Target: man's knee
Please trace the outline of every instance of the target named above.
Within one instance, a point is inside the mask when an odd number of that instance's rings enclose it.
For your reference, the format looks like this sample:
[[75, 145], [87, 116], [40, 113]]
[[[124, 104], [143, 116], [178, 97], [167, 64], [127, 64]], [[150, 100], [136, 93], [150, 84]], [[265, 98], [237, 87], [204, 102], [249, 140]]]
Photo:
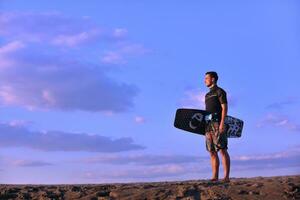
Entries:
[[228, 153], [226, 148], [222, 149], [220, 149], [220, 153], [223, 155], [229, 154]]
[[211, 157], [216, 157], [218, 155], [217, 152], [218, 151], [211, 151], [209, 152]]

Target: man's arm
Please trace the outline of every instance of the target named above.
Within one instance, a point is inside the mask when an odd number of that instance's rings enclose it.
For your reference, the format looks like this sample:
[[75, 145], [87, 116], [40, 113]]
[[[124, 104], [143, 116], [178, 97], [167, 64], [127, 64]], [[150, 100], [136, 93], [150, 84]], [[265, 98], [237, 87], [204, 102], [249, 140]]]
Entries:
[[222, 110], [221, 119], [220, 123], [224, 125], [226, 114], [227, 116], [228, 107], [227, 103], [223, 103], [222, 105], [221, 103]]
[[220, 132], [224, 132], [224, 128], [225, 128], [224, 126], [225, 118], [227, 114], [228, 109], [227, 96], [226, 92], [223, 90], [221, 91], [220, 91], [219, 95], [219, 99], [221, 106], [222, 110], [220, 123], [219, 128]]

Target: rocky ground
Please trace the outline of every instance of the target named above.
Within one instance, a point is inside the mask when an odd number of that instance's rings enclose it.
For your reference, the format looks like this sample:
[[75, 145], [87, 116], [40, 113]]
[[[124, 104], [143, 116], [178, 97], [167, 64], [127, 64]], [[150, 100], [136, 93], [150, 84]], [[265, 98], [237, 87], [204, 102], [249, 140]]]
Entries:
[[275, 200], [288, 199], [300, 199], [300, 175], [295, 175], [291, 176], [258, 177], [250, 178], [231, 178], [231, 183], [213, 182], [206, 180], [193, 180], [179, 181], [157, 182], [124, 183], [106, 184], [70, 184], [48, 185], [31, 185], [33, 184], [20, 185], [0, 184], [0, 200], [13, 199], [49, 199], [53, 200], [60, 199], [75, 199], [98, 200], [102, 199], [109, 200], [119, 199], [126, 200], [149, 200], [153, 199], [158, 200], [162, 199], [187, 200], [235, 200], [240, 199], [244, 200], [251, 199]]

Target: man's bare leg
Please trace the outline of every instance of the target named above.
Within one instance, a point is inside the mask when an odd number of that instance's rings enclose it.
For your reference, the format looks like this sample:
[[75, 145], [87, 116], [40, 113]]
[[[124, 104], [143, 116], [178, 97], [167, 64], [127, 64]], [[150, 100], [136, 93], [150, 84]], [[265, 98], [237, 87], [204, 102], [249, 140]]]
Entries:
[[224, 179], [222, 180], [229, 181], [230, 165], [230, 157], [228, 153], [227, 149], [220, 149], [220, 150], [222, 157], [222, 163], [224, 170]]
[[219, 168], [219, 158], [217, 152], [210, 152], [211, 158], [212, 173], [213, 172], [212, 180], [218, 180]]

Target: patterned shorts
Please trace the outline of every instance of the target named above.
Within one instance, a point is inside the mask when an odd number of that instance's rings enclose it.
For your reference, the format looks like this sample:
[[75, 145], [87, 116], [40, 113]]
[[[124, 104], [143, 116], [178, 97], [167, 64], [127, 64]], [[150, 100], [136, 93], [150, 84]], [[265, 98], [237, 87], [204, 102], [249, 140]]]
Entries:
[[218, 151], [221, 149], [228, 149], [228, 140], [226, 132], [227, 132], [227, 127], [228, 126], [224, 125], [224, 132], [222, 133], [219, 132], [219, 122], [209, 122], [206, 128], [205, 134], [206, 150], [210, 152], [213, 151]]

